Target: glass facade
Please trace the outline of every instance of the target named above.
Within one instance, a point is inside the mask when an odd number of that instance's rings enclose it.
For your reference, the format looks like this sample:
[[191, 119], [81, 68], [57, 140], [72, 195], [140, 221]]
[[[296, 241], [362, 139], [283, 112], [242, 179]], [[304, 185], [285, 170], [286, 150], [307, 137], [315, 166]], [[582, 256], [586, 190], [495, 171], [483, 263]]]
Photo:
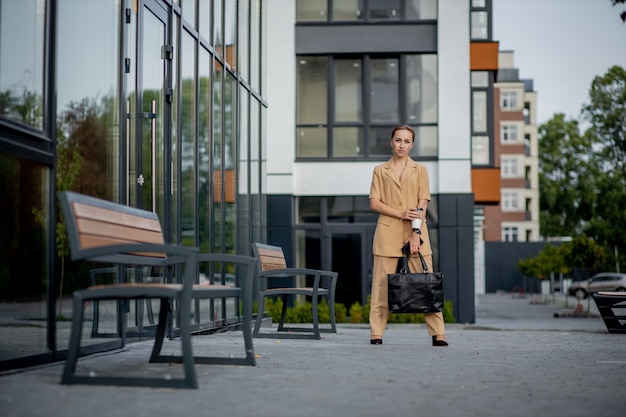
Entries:
[[[250, 254], [250, 242], [265, 237], [264, 181], [265, 155], [263, 77], [264, 16], [262, 0], [199, 0], [179, 2], [168, 0], [57, 0], [27, 0], [0, 2], [0, 178], [7, 203], [1, 207], [0, 229], [5, 237], [0, 243], [0, 326], [13, 332], [0, 343], [0, 370], [59, 359], [67, 345], [72, 291], [103, 280], [164, 280], [163, 270], [131, 270], [119, 276], [118, 271], [102, 271], [95, 265], [71, 263], [66, 253], [62, 220], [58, 215], [56, 193], [67, 189], [158, 212], [167, 242], [199, 247], [204, 251]], [[121, 325], [125, 319], [130, 340], [150, 330], [159, 303], [139, 302], [126, 306], [105, 302], [86, 307], [95, 327], [84, 332], [84, 342], [93, 352], [119, 346]], [[198, 305], [194, 315], [197, 329], [216, 327], [238, 319], [238, 312], [222, 304]], [[221, 281], [229, 279], [228, 271], [223, 271]]]

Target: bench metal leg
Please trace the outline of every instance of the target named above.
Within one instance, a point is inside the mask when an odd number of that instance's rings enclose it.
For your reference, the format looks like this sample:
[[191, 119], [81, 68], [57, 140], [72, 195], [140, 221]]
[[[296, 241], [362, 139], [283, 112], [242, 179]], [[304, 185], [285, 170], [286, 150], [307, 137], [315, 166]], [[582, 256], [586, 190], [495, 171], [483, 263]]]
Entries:
[[[63, 384], [108, 385], [125, 386], [165, 387], [174, 388], [197, 388], [197, 384], [191, 343], [190, 326], [189, 321], [181, 320], [181, 340], [183, 355], [184, 378], [175, 379], [131, 377], [76, 375], [76, 367], [80, 349], [80, 345], [84, 315], [83, 306], [86, 299], [75, 293], [73, 301], [73, 315], [70, 342], [68, 349], [68, 356], [64, 366], [61, 382]], [[165, 332], [165, 324], [167, 316], [166, 310], [164, 316], [160, 314], [160, 321], [157, 333], [161, 332], [161, 338], [154, 341], [160, 345], [153, 347], [153, 353], [160, 350], [162, 343], [162, 337]], [[167, 303], [167, 298], [161, 304]]]

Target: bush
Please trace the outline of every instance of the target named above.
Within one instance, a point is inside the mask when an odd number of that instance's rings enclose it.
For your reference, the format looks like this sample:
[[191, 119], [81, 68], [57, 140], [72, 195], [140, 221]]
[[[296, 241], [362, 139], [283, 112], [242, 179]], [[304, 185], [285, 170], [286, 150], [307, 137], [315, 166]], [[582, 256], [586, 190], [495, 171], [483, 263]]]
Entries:
[[[370, 300], [368, 296], [367, 304], [363, 307], [360, 303], [356, 302], [350, 307], [349, 312], [343, 304], [339, 303], [335, 303], [335, 319], [336, 323], [342, 323], [365, 324], [369, 323], [369, 312]], [[297, 303], [293, 306], [287, 307], [285, 322], [294, 324], [305, 323], [312, 323], [312, 306], [310, 301], [302, 303]], [[282, 298], [277, 297], [275, 298], [268, 297], [265, 301], [265, 309], [274, 322], [279, 323], [283, 305]], [[424, 323], [424, 314], [389, 314], [388, 323]], [[323, 300], [318, 303], [318, 315], [320, 323], [330, 323], [330, 306]], [[453, 310], [452, 300], [445, 300], [442, 311], [445, 323], [455, 323], [456, 321]], [[254, 310], [258, 311], [258, 306], [255, 306]]]

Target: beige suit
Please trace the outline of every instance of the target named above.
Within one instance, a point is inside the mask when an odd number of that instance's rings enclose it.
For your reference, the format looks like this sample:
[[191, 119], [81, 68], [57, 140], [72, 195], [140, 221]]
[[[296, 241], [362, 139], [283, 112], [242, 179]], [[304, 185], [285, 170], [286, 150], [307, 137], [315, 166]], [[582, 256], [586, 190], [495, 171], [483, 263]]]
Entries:
[[[387, 287], [387, 274], [394, 273], [396, 269], [398, 258], [402, 256], [401, 248], [412, 232], [411, 222], [388, 216], [380, 213], [373, 241], [373, 252], [374, 258], [370, 313], [371, 339], [382, 338], [386, 326], [389, 313]], [[418, 200], [431, 200], [428, 173], [426, 167], [409, 159], [400, 180], [399, 180], [391, 160], [375, 167], [369, 197], [379, 200], [387, 206], [404, 211], [418, 206]], [[430, 336], [445, 334], [445, 329], [442, 313], [427, 313], [424, 317]], [[424, 221], [421, 227], [423, 243], [420, 247], [420, 251], [424, 257], [429, 268], [432, 272], [432, 253], [427, 226]], [[411, 271], [418, 272], [422, 271], [422, 267], [417, 256], [413, 256], [409, 259]]]

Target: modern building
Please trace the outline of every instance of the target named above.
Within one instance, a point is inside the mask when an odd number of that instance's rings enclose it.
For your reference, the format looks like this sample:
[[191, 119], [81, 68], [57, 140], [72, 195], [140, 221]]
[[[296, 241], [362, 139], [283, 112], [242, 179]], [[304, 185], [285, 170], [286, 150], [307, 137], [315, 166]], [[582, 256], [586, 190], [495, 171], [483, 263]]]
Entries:
[[295, 265], [339, 271], [337, 301], [349, 306], [356, 302], [366, 304], [370, 289], [372, 257], [371, 243], [378, 215], [369, 209], [369, 190], [374, 166], [390, 158], [389, 135], [394, 124], [410, 124], [416, 129], [416, 143], [410, 156], [428, 167], [433, 198], [428, 209], [429, 230], [434, 250], [434, 266], [445, 274], [445, 298], [452, 300], [457, 320], [464, 322], [474, 322], [474, 233], [475, 205], [498, 205], [500, 198], [500, 174], [493, 144], [493, 85], [498, 67], [498, 43], [491, 40], [491, 0], [397, 0], [393, 1], [297, 0], [276, 0], [268, 2], [268, 101], [267, 124], [268, 146], [267, 162], [268, 240], [290, 250], [289, 256]]
[[495, 135], [495, 155], [501, 170], [501, 205], [485, 207], [484, 237], [486, 241], [519, 242], [535, 242], [540, 240], [539, 229], [538, 145], [538, 132], [536, 118], [537, 95], [533, 88], [533, 79], [520, 79], [519, 71], [514, 65], [514, 51], [500, 51], [498, 77], [494, 87], [496, 105], [494, 109]]
[[[72, 264], [64, 253], [63, 230], [57, 207], [56, 192], [68, 189], [157, 212], [168, 243], [198, 246], [205, 251], [251, 254], [250, 242], [266, 240], [266, 138], [267, 84], [265, 80], [267, 0], [20, 0], [0, 2], [0, 180], [3, 202], [0, 206], [0, 327], [3, 335], [0, 345], [0, 370], [63, 359], [67, 348], [71, 291], [89, 285], [90, 267]], [[127, 316], [129, 329], [142, 333], [151, 325], [152, 306], [140, 304], [101, 306], [97, 333], [108, 333], [97, 337], [84, 336], [88, 351], [94, 352], [121, 346], [118, 330]], [[238, 313], [213, 304], [208, 315], [202, 316], [196, 306], [196, 329], [236, 322]], [[121, 279], [138, 279], [143, 273], [158, 280], [158, 271], [134, 271]]]

